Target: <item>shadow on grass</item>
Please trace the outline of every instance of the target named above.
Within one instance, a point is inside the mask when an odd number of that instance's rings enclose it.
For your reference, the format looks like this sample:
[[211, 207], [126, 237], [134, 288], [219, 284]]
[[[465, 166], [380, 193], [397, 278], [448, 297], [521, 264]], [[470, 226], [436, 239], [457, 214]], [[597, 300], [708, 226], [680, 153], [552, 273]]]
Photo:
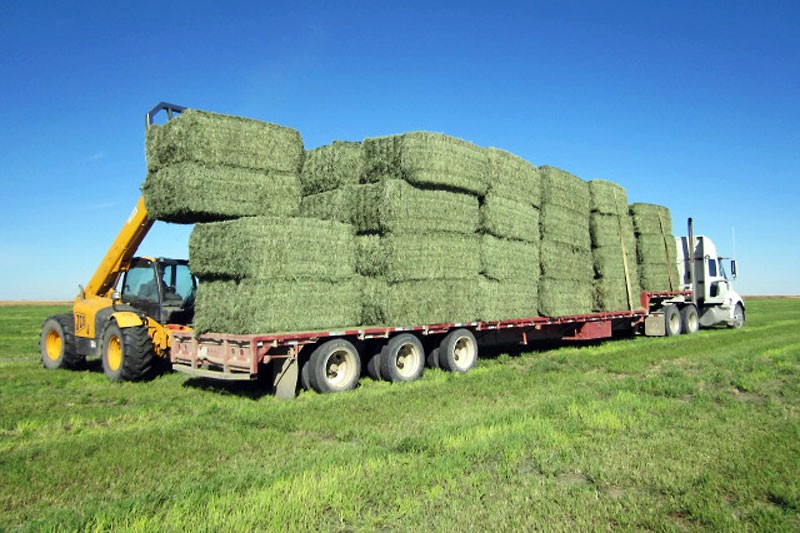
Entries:
[[198, 377], [192, 377], [183, 382], [183, 387], [187, 387], [218, 394], [235, 396], [257, 400], [265, 396], [270, 396], [275, 395], [269, 379], [268, 381], [264, 376], [252, 381], [224, 381]]

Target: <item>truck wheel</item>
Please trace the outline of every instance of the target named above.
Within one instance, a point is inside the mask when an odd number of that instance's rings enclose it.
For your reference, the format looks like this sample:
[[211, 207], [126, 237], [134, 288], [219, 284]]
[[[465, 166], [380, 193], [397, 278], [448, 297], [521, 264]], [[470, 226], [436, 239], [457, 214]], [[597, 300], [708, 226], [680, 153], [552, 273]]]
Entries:
[[740, 329], [744, 327], [745, 323], [745, 312], [743, 306], [739, 303], [737, 303], [734, 311], [733, 320], [729, 323], [729, 327], [735, 329]]
[[310, 378], [309, 375], [310, 369], [310, 365], [307, 359], [303, 364], [301, 368], [300, 375], [300, 383], [303, 390], [311, 390]]
[[353, 389], [357, 385], [361, 372], [361, 363], [359, 355], [352, 343], [343, 339], [335, 339], [322, 344], [313, 351], [308, 362], [309, 367], [308, 374], [310, 384], [313, 389], [320, 393], [336, 392]]
[[84, 357], [77, 354], [74, 336], [74, 317], [70, 314], [61, 314], [52, 316], [45, 320], [40, 335], [40, 350], [43, 366], [48, 369], [73, 368], [78, 366], [84, 361]]
[[693, 334], [699, 331], [699, 321], [698, 312], [696, 306], [692, 304], [688, 304], [680, 309], [681, 327], [683, 334]]
[[412, 334], [404, 333], [391, 338], [382, 350], [380, 357], [380, 372], [382, 377], [390, 382], [413, 381], [419, 378], [424, 370], [425, 359], [423, 346], [419, 339]]
[[429, 351], [427, 355], [426, 362], [428, 368], [441, 368], [440, 361], [440, 348], [436, 347]]
[[381, 367], [381, 356], [382, 350], [379, 350], [369, 358], [367, 365], [367, 373], [373, 380], [380, 381], [382, 380]]
[[156, 356], [152, 340], [148, 334], [146, 325], [121, 329], [113, 319], [106, 326], [103, 334], [102, 349], [102, 361], [104, 372], [111, 381], [137, 381], [147, 377], [151, 374]]
[[671, 304], [666, 306], [664, 309], [665, 331], [666, 336], [676, 336], [681, 334], [681, 317], [677, 306]]
[[469, 330], [463, 329], [458, 329], [447, 335], [442, 341], [439, 348], [439, 359], [441, 367], [445, 370], [465, 373], [476, 364], [478, 352], [477, 342], [473, 334]]

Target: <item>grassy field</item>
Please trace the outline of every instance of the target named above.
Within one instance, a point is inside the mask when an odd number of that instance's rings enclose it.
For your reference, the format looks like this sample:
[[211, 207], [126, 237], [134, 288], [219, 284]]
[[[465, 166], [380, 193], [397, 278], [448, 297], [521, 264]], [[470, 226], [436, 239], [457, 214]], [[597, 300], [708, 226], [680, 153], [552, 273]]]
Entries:
[[515, 529], [796, 530], [800, 528], [800, 302], [776, 299], [751, 301], [745, 330], [709, 329], [691, 337], [617, 340], [586, 347], [570, 347], [481, 360], [476, 369], [461, 377], [431, 370], [415, 383], [395, 385], [364, 380], [356, 391], [332, 395], [303, 394], [291, 402], [265, 395], [260, 385], [233, 386], [168, 374], [146, 383], [108, 383], [97, 363], [82, 371], [44, 371], [38, 360], [38, 331], [43, 318], [66, 307], [0, 307], [0, 530], [194, 530], [312, 529], [409, 530]]

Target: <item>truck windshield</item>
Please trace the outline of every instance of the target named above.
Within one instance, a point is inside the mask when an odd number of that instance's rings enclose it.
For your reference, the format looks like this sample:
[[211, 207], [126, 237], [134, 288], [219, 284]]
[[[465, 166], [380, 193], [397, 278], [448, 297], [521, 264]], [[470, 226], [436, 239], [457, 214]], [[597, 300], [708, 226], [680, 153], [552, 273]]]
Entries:
[[154, 303], [159, 302], [159, 295], [157, 281], [155, 275], [155, 271], [150, 262], [133, 266], [126, 273], [122, 290], [122, 296], [124, 301], [140, 301]]
[[720, 276], [727, 280], [728, 279], [723, 263], [722, 258], [718, 259]]

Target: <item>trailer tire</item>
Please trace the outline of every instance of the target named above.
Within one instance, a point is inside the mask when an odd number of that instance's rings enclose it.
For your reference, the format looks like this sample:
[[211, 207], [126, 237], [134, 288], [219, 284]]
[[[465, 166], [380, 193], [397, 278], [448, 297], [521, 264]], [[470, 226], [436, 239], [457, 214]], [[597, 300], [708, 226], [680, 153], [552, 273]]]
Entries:
[[106, 326], [103, 333], [102, 348], [102, 363], [104, 372], [111, 381], [137, 381], [151, 376], [156, 358], [155, 349], [145, 325], [125, 328], [120, 328], [116, 321], [112, 320]]
[[696, 306], [692, 304], [688, 304], [680, 309], [681, 327], [682, 333], [687, 334], [693, 334], [698, 332], [700, 328], [698, 311]]
[[744, 309], [741, 303], [737, 303], [734, 309], [734, 315], [733, 320], [729, 323], [729, 327], [733, 329], [740, 329], [744, 327], [746, 322], [745, 313]]
[[301, 368], [300, 375], [300, 383], [303, 390], [311, 390], [311, 387], [309, 375], [310, 367], [309, 360], [306, 360], [303, 364]]
[[673, 304], [671, 304], [664, 307], [665, 335], [668, 336], [676, 336], [681, 334], [681, 317], [680, 312], [677, 306]]
[[439, 369], [441, 368], [440, 361], [440, 347], [436, 347], [428, 352], [426, 359], [426, 363], [429, 368], [434, 368]]
[[381, 356], [382, 350], [383, 349], [379, 350], [370, 357], [367, 363], [367, 373], [373, 380], [380, 381], [383, 379], [381, 373]]
[[422, 376], [425, 364], [425, 353], [422, 343], [415, 335], [408, 333], [402, 333], [390, 339], [380, 352], [380, 373], [383, 379], [392, 382], [413, 381]]
[[40, 336], [40, 347], [41, 361], [46, 369], [76, 368], [84, 362], [84, 357], [77, 354], [74, 333], [74, 317], [70, 314], [59, 314], [47, 318], [43, 324]]
[[339, 392], [355, 388], [358, 383], [361, 372], [361, 361], [358, 352], [353, 344], [344, 339], [333, 339], [319, 346], [313, 351], [307, 363], [309, 365], [308, 376], [311, 387], [319, 393]]
[[476, 339], [472, 332], [466, 329], [457, 329], [446, 336], [442, 341], [439, 348], [439, 361], [442, 369], [456, 372], [465, 373], [472, 368], [476, 364], [478, 353], [478, 348]]

